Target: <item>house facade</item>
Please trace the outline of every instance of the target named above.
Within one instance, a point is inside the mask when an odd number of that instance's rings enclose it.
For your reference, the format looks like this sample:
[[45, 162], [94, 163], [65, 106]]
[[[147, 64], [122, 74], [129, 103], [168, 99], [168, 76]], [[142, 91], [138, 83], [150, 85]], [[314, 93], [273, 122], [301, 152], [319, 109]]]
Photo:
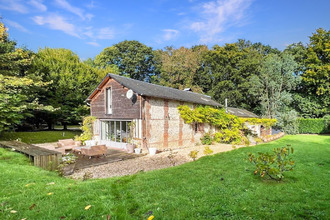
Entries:
[[108, 74], [86, 100], [90, 104], [91, 115], [97, 117], [93, 127], [94, 133], [94, 139], [100, 143], [112, 147], [125, 148], [127, 143], [134, 143], [144, 148], [154, 147], [160, 150], [177, 148], [189, 146], [199, 141], [203, 134], [213, 128], [206, 124], [192, 125], [184, 123], [177, 108], [180, 105], [187, 105], [192, 108], [198, 105], [207, 105], [217, 107], [222, 105], [212, 100], [209, 96], [189, 91], [185, 91], [157, 85], [127, 78], [113, 74]]

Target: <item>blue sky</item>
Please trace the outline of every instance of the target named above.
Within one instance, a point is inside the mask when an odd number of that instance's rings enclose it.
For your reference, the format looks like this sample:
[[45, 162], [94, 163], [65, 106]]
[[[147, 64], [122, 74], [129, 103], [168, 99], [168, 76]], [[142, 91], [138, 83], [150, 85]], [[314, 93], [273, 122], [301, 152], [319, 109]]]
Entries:
[[184, 46], [188, 47], [198, 44], [205, 44], [211, 47], [215, 44], [221, 45], [233, 42], [240, 38], [271, 45], [279, 49], [283, 49], [289, 44], [301, 41], [307, 44], [309, 36], [318, 28], [330, 29], [330, 0], [324, 0], [177, 0], [0, 0], [0, 14], [9, 30], [10, 37], [18, 42], [18, 46], [25, 46], [34, 51], [45, 47], [70, 49], [79, 55], [81, 59], [93, 58], [105, 48], [124, 40], [137, 40], [156, 49], [171, 45], [175, 47]]

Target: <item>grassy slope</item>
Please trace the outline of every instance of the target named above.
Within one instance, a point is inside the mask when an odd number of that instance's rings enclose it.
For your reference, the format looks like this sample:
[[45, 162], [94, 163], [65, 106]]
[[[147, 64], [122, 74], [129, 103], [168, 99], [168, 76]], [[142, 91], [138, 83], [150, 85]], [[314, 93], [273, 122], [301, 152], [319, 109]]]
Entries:
[[[229, 218], [236, 219], [240, 218], [267, 219], [315, 218], [324, 219], [330, 218], [330, 185], [330, 136], [305, 136], [299, 135], [285, 137], [275, 142], [237, 150], [203, 158], [195, 162], [188, 163], [181, 166], [124, 177], [95, 180], [82, 182], [61, 178], [50, 172], [44, 171], [32, 166], [28, 165], [24, 156], [0, 149], [0, 210], [0, 219], [58, 219], [63, 216], [67, 219], [102, 219], [106, 219], [106, 215], [110, 214], [113, 219], [146, 219], [148, 211], [152, 211], [156, 219], [205, 219], [214, 218], [218, 219]], [[264, 181], [253, 175], [253, 166], [247, 162], [247, 152], [269, 151], [274, 147], [283, 146], [290, 143], [295, 149], [296, 168], [293, 172], [287, 173], [283, 182]], [[18, 211], [15, 215], [10, 213], [10, 208]], [[89, 210], [83, 210], [86, 205], [93, 205]], [[55, 181], [54, 185], [46, 184]], [[50, 191], [54, 195], [47, 195]], [[34, 203], [34, 208], [29, 210]]]
[[19, 138], [23, 142], [32, 144], [41, 143], [57, 142], [60, 139], [68, 139], [81, 134], [81, 131], [71, 131], [67, 130], [69, 131], [47, 131], [27, 132], [11, 132], [5, 133], [0, 136], [0, 141], [5, 140], [15, 140]]

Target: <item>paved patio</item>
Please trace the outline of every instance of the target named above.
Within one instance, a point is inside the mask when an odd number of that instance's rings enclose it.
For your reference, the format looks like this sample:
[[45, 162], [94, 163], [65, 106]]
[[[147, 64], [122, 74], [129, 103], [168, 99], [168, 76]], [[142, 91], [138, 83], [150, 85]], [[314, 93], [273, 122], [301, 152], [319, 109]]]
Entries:
[[[132, 154], [120, 149], [108, 148], [107, 153], [105, 156], [96, 157], [92, 157], [90, 160], [88, 156], [84, 156], [80, 154], [76, 153], [74, 154], [78, 157], [76, 163], [76, 170], [86, 168], [102, 165], [106, 164], [125, 160], [132, 159], [142, 156], [146, 154]], [[34, 144], [37, 146], [50, 150], [57, 151], [63, 153], [63, 150], [56, 148], [57, 144], [57, 142], [53, 142], [55, 143]]]

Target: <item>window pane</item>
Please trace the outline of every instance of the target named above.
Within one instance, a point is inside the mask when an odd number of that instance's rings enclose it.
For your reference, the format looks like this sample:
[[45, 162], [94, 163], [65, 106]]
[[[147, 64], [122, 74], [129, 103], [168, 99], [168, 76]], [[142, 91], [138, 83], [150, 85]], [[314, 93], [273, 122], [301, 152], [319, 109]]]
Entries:
[[120, 130], [120, 121], [116, 121], [115, 123], [116, 125], [116, 129], [115, 127], [116, 131], [116, 142], [120, 142], [121, 139], [120, 138], [121, 131]]
[[106, 89], [106, 110], [107, 114], [112, 114], [112, 93], [111, 88], [107, 88], [109, 89]]
[[108, 122], [110, 123], [110, 133], [111, 131], [109, 139], [112, 141], [115, 141], [115, 133], [114, 122], [112, 121]]

